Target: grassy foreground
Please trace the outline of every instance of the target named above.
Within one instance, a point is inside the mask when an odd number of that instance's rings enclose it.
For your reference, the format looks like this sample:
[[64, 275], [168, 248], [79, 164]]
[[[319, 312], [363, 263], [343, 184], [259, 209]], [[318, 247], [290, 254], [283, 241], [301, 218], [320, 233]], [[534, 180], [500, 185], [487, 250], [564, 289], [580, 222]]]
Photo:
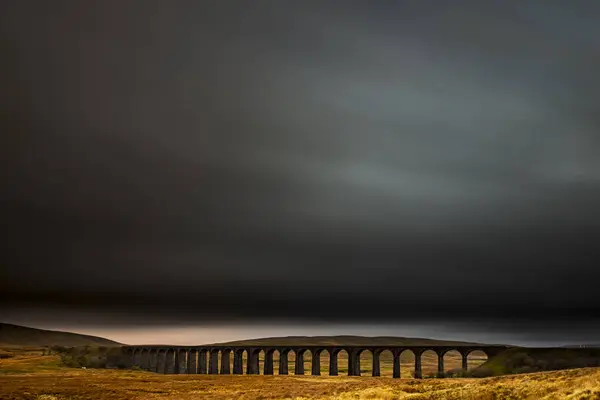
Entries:
[[70, 400], [89, 399], [205, 399], [327, 399], [331, 400], [362, 399], [584, 399], [600, 399], [600, 368], [590, 368], [479, 379], [430, 379], [424, 380], [359, 377], [259, 376], [160, 375], [142, 371], [87, 369], [75, 369], [62, 366], [59, 356], [42, 356], [38, 350], [0, 360], [0, 399]]

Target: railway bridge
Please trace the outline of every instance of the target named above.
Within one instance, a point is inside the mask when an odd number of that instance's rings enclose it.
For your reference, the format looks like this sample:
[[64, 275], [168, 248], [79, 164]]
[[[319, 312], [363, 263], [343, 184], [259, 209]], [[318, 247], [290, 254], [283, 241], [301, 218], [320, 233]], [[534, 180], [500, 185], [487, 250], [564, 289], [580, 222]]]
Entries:
[[361, 376], [360, 355], [364, 352], [370, 352], [372, 356], [372, 376], [380, 376], [380, 354], [385, 351], [390, 351], [393, 356], [393, 378], [401, 378], [400, 355], [405, 351], [411, 351], [414, 355], [414, 378], [422, 378], [422, 367], [421, 356], [425, 351], [432, 350], [438, 355], [438, 376], [443, 377], [445, 372], [444, 365], [444, 355], [450, 351], [458, 351], [462, 357], [462, 370], [466, 372], [468, 365], [468, 355], [474, 351], [481, 351], [489, 358], [508, 348], [508, 346], [383, 346], [325, 346], [321, 345], [299, 346], [243, 346], [212, 345], [208, 346], [124, 346], [123, 349], [130, 358], [132, 365], [157, 373], [172, 374], [245, 374], [260, 374], [259, 365], [259, 354], [264, 353], [264, 364], [262, 374], [267, 375], [274, 375], [274, 356], [277, 351], [279, 358], [278, 375], [288, 375], [288, 356], [291, 351], [295, 352], [294, 375], [304, 375], [304, 356], [309, 352], [311, 356], [311, 374], [315, 376], [321, 375], [321, 355], [325, 350], [329, 355], [329, 376], [338, 376], [338, 354], [344, 350], [348, 356], [348, 376]]

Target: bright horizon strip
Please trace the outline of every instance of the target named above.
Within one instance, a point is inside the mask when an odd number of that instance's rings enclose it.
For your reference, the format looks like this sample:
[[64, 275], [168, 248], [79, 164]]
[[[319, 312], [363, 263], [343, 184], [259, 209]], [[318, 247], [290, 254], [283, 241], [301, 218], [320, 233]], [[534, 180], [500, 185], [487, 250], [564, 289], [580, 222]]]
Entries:
[[457, 329], [450, 330], [438, 325], [419, 325], [413, 324], [391, 325], [367, 325], [349, 324], [331, 325], [259, 324], [255, 325], [245, 324], [234, 325], [188, 326], [161, 327], [157, 326], [113, 327], [96, 327], [74, 324], [62, 323], [58, 324], [50, 323], [31, 324], [20, 320], [8, 320], [3, 322], [35, 328], [69, 332], [102, 337], [129, 345], [153, 344], [186, 345], [190, 346], [259, 338], [293, 336], [335, 336], [342, 335], [365, 336], [391, 336], [474, 342], [489, 344], [505, 344], [527, 346], [559, 346], [567, 344], [587, 343], [581, 340], [573, 341], [529, 340], [505, 333], [493, 333], [466, 329], [462, 331]]

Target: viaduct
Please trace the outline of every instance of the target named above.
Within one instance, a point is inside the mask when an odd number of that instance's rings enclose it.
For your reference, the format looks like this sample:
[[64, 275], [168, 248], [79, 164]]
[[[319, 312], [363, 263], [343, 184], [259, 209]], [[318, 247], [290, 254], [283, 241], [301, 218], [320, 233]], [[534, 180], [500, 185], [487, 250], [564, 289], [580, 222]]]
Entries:
[[[304, 355], [310, 351], [312, 361], [311, 374], [317, 376], [321, 374], [320, 359], [322, 351], [327, 351], [330, 357], [329, 376], [338, 376], [338, 354], [344, 350], [348, 355], [348, 376], [360, 376], [360, 355], [365, 351], [372, 353], [372, 376], [380, 376], [380, 354], [387, 350], [393, 354], [393, 378], [400, 378], [400, 354], [408, 349], [415, 357], [414, 378], [422, 378], [421, 355], [428, 350], [434, 351], [438, 357], [438, 376], [444, 377], [444, 355], [450, 351], [458, 351], [462, 357], [462, 369], [466, 372], [468, 365], [468, 355], [474, 351], [482, 351], [489, 358], [508, 348], [507, 346], [389, 346], [247, 346], [210, 345], [208, 346], [124, 346], [123, 350], [130, 358], [133, 365], [154, 372], [168, 374], [244, 374], [259, 374], [259, 354], [264, 351], [264, 360], [263, 375], [274, 375], [274, 355], [277, 350], [279, 357], [279, 375], [288, 375], [288, 354], [292, 351], [296, 354], [294, 375], [304, 375]], [[233, 356], [233, 370], [229, 363]], [[244, 368], [244, 358], [247, 362]]]

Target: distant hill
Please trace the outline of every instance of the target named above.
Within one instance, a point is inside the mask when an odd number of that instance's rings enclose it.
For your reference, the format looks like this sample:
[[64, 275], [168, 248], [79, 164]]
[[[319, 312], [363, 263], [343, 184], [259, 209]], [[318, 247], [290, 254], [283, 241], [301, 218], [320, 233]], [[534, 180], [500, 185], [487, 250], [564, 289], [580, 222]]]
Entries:
[[246, 346], [271, 346], [280, 345], [284, 346], [307, 345], [339, 346], [346, 345], [369, 346], [425, 346], [429, 345], [448, 346], [481, 345], [480, 343], [475, 343], [456, 341], [440, 340], [421, 338], [391, 337], [383, 336], [374, 337], [359, 336], [289, 336], [285, 337], [279, 337], [252, 339], [220, 343], [219, 344]]
[[99, 337], [73, 333], [32, 328], [10, 324], [0, 323], [0, 344], [5, 345], [34, 346], [68, 346], [66, 347], [91, 345], [96, 346], [112, 346], [121, 345], [120, 343], [107, 339]]

